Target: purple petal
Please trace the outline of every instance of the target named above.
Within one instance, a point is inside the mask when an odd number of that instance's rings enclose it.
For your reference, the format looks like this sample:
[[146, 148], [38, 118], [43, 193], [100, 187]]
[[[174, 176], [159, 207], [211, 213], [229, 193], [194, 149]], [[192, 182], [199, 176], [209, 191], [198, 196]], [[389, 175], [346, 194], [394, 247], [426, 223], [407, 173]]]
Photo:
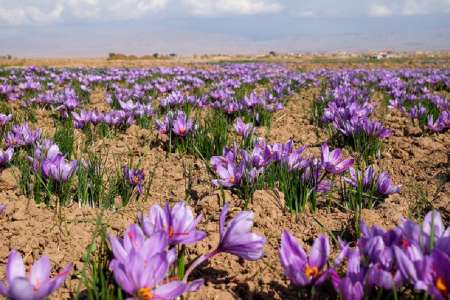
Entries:
[[162, 299], [166, 300], [174, 299], [180, 296], [186, 291], [188, 287], [187, 284], [181, 281], [172, 281], [172, 282], [162, 285], [155, 289], [153, 292], [157, 299]]
[[31, 270], [30, 279], [31, 284], [37, 287], [39, 286], [46, 281], [48, 282], [51, 271], [51, 266], [49, 258], [46, 256], [42, 256], [34, 263]]
[[8, 282], [13, 282], [15, 278], [22, 277], [26, 277], [25, 268], [21, 255], [15, 250], [12, 250], [8, 258], [7, 265], [7, 269], [6, 273]]
[[312, 266], [317, 266], [320, 270], [327, 262], [330, 251], [330, 247], [328, 239], [325, 235], [320, 235], [314, 242], [309, 259], [309, 261]]
[[12, 299], [25, 300], [35, 300], [35, 296], [33, 291], [33, 287], [29, 281], [26, 278], [22, 277], [16, 277], [12, 282], [11, 280], [9, 290], [8, 297], [8, 298]]

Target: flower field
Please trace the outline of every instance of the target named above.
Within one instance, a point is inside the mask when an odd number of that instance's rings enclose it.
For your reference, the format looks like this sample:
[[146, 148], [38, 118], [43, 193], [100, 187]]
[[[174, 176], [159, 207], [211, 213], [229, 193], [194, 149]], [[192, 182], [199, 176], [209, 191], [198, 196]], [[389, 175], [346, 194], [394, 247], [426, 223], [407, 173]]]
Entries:
[[319, 65], [306, 68], [296, 63], [205, 63], [158, 67], [0, 67], [0, 279], [0, 296], [15, 299], [207, 299], [450, 299], [450, 68], [424, 66], [366, 67]]

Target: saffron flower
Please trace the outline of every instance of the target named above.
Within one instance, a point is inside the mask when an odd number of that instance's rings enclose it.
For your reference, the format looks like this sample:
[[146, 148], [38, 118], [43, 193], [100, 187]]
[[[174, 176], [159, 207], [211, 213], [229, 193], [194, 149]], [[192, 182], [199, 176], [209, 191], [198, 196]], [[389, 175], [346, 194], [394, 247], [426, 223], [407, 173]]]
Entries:
[[335, 149], [330, 152], [327, 143], [323, 143], [321, 147], [321, 161], [324, 169], [328, 172], [334, 174], [341, 174], [346, 171], [352, 166], [354, 162], [354, 158], [347, 159], [343, 159], [342, 154], [342, 149]]
[[41, 129], [31, 130], [28, 124], [24, 123], [25, 124], [15, 125], [13, 126], [10, 132], [8, 132], [5, 138], [5, 143], [7, 147], [20, 147], [27, 146], [33, 144], [40, 138], [41, 134]]
[[7, 114], [9, 115], [1, 114], [0, 112], [0, 126], [4, 126], [12, 120], [12, 114]]
[[192, 119], [188, 118], [184, 112], [178, 112], [174, 120], [173, 119], [172, 129], [173, 133], [177, 135], [177, 136], [184, 137], [188, 135], [191, 130], [193, 126], [193, 122]]
[[186, 291], [190, 286], [180, 281], [168, 279], [169, 273], [169, 267], [176, 259], [175, 249], [168, 251], [168, 237], [166, 232], [162, 231], [154, 232], [147, 238], [140, 227], [135, 224], [131, 224], [125, 232], [123, 239], [110, 235], [109, 238], [114, 257], [110, 262], [109, 267], [113, 274], [116, 281], [123, 290], [133, 297], [127, 299], [175, 299]]
[[14, 153], [14, 149], [12, 148], [8, 148], [8, 149], [4, 151], [5, 150], [0, 150], [0, 168], [4, 166], [10, 162]]
[[244, 159], [238, 164], [233, 161], [227, 161], [226, 164], [219, 164], [215, 166], [216, 170], [214, 171], [219, 175], [220, 179], [216, 179], [211, 182], [216, 186], [221, 186], [230, 188], [231, 187], [238, 186], [240, 183], [245, 171], [246, 163]]
[[25, 300], [41, 300], [45, 299], [62, 285], [74, 266], [70, 263], [65, 267], [54, 278], [50, 278], [51, 269], [51, 265], [48, 257], [43, 256], [37, 260], [31, 268], [31, 272], [27, 275], [25, 271], [25, 267], [21, 256], [16, 250], [12, 250], [8, 258], [6, 270], [6, 283], [0, 282], [0, 295], [1, 295], [10, 299]]
[[266, 241], [265, 237], [252, 232], [251, 231], [253, 225], [254, 213], [250, 211], [245, 211], [241, 212], [230, 221], [226, 227], [225, 224], [225, 220], [228, 212], [229, 204], [226, 202], [220, 215], [219, 225], [220, 241], [218, 248], [218, 252], [226, 252], [237, 256], [246, 260], [256, 260], [262, 257], [264, 253], [263, 248]]
[[311, 284], [321, 284], [326, 278], [327, 273], [323, 270], [328, 260], [330, 249], [328, 238], [323, 235], [319, 236], [314, 243], [311, 252], [308, 256], [292, 235], [288, 232], [284, 230], [281, 240], [281, 246], [279, 254], [281, 263], [284, 269], [285, 275], [295, 284], [301, 286], [307, 286]]
[[237, 118], [235, 123], [234, 125], [235, 131], [236, 129], [237, 134], [244, 138], [247, 138], [253, 133], [254, 129], [253, 124], [249, 123], [249, 124], [244, 123], [242, 119], [241, 118]]
[[[165, 252], [168, 246], [168, 241], [167, 234], [161, 231], [152, 233], [147, 237], [139, 226], [135, 224], [131, 224], [124, 232], [124, 237], [120, 238], [109, 234], [109, 239], [114, 257], [110, 264], [110, 268], [119, 263], [126, 264], [131, 255], [132, 251], [143, 252], [148, 257]], [[174, 259], [170, 259], [171, 263]]]
[[139, 194], [143, 194], [143, 189], [142, 185], [144, 181], [145, 177], [145, 175], [143, 169], [131, 169], [127, 167], [129, 166], [125, 166], [123, 169], [124, 177], [126, 181], [129, 185], [137, 190]]
[[387, 196], [391, 194], [398, 193], [400, 192], [400, 187], [393, 184], [391, 179], [389, 175], [385, 172], [382, 172], [379, 176], [377, 180], [377, 192], [382, 195]]
[[169, 239], [169, 243], [172, 245], [180, 244], [189, 245], [204, 239], [206, 236], [206, 232], [195, 229], [202, 219], [202, 214], [199, 214], [195, 219], [191, 208], [186, 205], [185, 202], [178, 202], [171, 209], [168, 202], [162, 209], [157, 203], [151, 207], [147, 216], [142, 216], [141, 214], [140, 221], [144, 232], [147, 236], [151, 236], [155, 232], [162, 231], [166, 232]]
[[52, 160], [48, 159], [43, 161], [42, 165], [43, 173], [48, 177], [60, 183], [68, 181], [78, 167], [78, 160], [66, 161], [63, 155], [58, 155]]
[[250, 211], [245, 211], [241, 212], [237, 215], [225, 226], [225, 220], [228, 212], [229, 204], [226, 202], [220, 214], [219, 225], [220, 242], [216, 249], [206, 254], [202, 255], [190, 265], [185, 274], [183, 281], [186, 282], [189, 276], [193, 270], [204, 262], [210, 259], [216, 255], [223, 252], [232, 254], [246, 260], [256, 260], [260, 258], [264, 255], [263, 248], [266, 241], [265, 237], [252, 232], [254, 214]]

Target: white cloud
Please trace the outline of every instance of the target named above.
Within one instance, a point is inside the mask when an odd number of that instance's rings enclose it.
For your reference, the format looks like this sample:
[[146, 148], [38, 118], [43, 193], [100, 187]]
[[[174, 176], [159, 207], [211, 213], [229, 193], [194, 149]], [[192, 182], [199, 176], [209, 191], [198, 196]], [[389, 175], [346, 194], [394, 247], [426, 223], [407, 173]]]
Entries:
[[18, 25], [23, 24], [50, 23], [67, 18], [92, 19], [110, 20], [139, 18], [152, 12], [156, 12], [166, 7], [169, 0], [38, 0], [0, 0], [0, 24]]
[[450, 0], [347, 0], [343, 1], [329, 0], [201, 0], [0, 0], [0, 26], [4, 24], [18, 26], [24, 24], [35, 24], [61, 22], [69, 20], [125, 20], [149, 17], [165, 9], [179, 16], [191, 15], [196, 16], [209, 16], [250, 15], [276, 13], [281, 11], [295, 14], [300, 17], [343, 16], [374, 16], [378, 17], [395, 16], [427, 15], [445, 13], [450, 13]]
[[304, 11], [300, 12], [300, 16], [307, 17], [312, 17], [316, 15], [312, 10], [306, 10], [308, 11]]
[[26, 22], [33, 23], [50, 23], [54, 22], [58, 20], [62, 17], [63, 13], [63, 6], [60, 4], [55, 5], [54, 7], [49, 10], [45, 8], [35, 6], [31, 5], [27, 5], [16, 7], [9, 5], [4, 5], [3, 1], [0, 1], [0, 24], [3, 23], [14, 25], [19, 25]]
[[208, 15], [206, 16], [215, 15], [225, 14], [244, 15], [249, 15], [267, 13], [273, 13], [281, 11], [284, 8], [278, 2], [261, 0], [182, 0], [187, 7], [190, 12], [197, 15]]
[[67, 3], [70, 13], [79, 18], [94, 19], [133, 19], [141, 17], [149, 13], [158, 11], [164, 8], [168, 2], [168, 0], [68, 0]]
[[369, 15], [372, 16], [383, 17], [392, 15], [392, 11], [386, 6], [382, 4], [375, 4], [369, 7]]
[[377, 0], [369, 7], [368, 14], [372, 16], [382, 16], [401, 15], [406, 16], [423, 15], [427, 15], [437, 13], [446, 13], [450, 12], [450, 0], [400, 0], [394, 1], [390, 0]]

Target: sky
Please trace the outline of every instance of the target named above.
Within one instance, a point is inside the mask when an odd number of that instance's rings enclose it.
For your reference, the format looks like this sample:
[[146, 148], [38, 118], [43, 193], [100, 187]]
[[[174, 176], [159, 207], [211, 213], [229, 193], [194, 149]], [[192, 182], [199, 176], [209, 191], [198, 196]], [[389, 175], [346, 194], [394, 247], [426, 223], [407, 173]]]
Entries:
[[0, 55], [35, 57], [95, 57], [104, 56], [111, 52], [141, 55], [156, 53], [174, 53], [181, 55], [212, 53], [233, 54], [256, 54], [270, 51], [283, 52], [362, 51], [393, 50], [406, 51], [450, 50], [450, 0], [0, 0]]

